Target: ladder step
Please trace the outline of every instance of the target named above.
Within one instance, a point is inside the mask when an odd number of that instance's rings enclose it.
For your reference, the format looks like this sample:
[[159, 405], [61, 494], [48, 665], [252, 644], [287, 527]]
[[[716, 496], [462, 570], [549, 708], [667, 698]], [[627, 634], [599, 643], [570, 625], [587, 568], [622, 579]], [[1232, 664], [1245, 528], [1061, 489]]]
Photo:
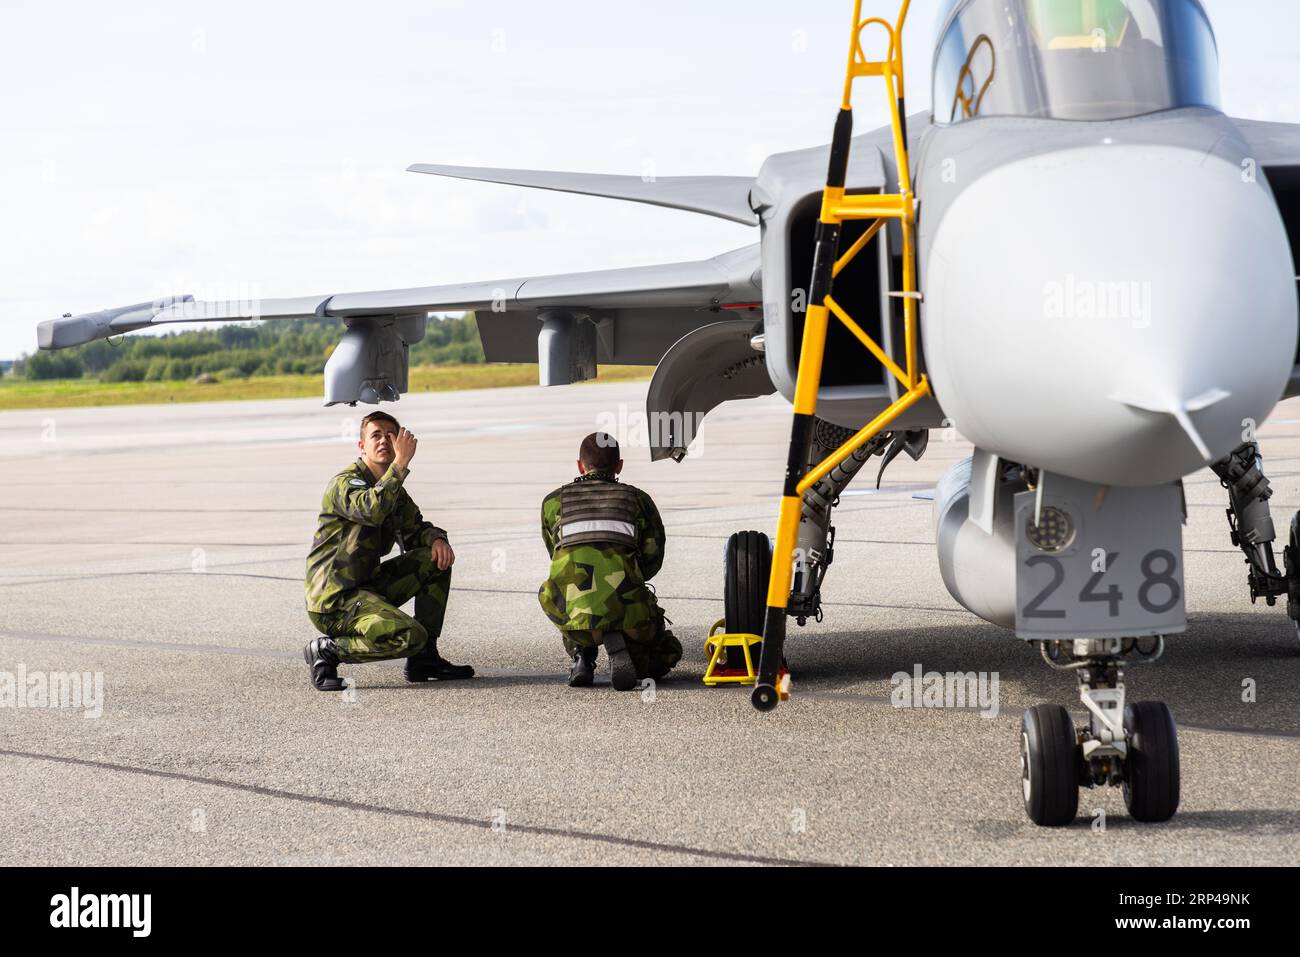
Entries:
[[831, 207], [833, 215], [843, 219], [878, 218], [910, 218], [912, 212], [909, 198], [899, 194], [864, 194], [860, 195], [845, 196]]

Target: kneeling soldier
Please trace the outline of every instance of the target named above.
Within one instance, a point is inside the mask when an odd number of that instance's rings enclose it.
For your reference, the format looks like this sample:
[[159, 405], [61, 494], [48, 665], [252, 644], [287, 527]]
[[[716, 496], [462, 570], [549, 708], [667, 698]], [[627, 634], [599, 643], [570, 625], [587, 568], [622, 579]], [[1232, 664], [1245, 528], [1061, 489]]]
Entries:
[[621, 691], [635, 687], [638, 678], [662, 679], [680, 659], [683, 648], [666, 627], [664, 615], [646, 583], [661, 569], [666, 533], [650, 495], [616, 479], [623, 466], [617, 441], [605, 433], [593, 433], [582, 442], [577, 463], [579, 478], [549, 494], [543, 501], [541, 519], [543, 539], [552, 560], [548, 579], [539, 590], [539, 601], [548, 618], [560, 629], [566, 650], [572, 659], [569, 686], [591, 686], [599, 645], [604, 644], [610, 662], [612, 686]]
[[[359, 460], [332, 479], [323, 497], [317, 530], [307, 563], [306, 590], [308, 616], [323, 636], [310, 641], [303, 652], [315, 687], [326, 692], [344, 688], [336, 665], [406, 657], [404, 672], [407, 681], [468, 678], [474, 675], [473, 667], [452, 665], [438, 654], [437, 643], [443, 623], [454, 556], [443, 530], [426, 521], [403, 486], [418, 441], [389, 414], [377, 411], [362, 419]], [[386, 561], [380, 560], [400, 541], [403, 554]], [[399, 607], [414, 598], [414, 618]]]

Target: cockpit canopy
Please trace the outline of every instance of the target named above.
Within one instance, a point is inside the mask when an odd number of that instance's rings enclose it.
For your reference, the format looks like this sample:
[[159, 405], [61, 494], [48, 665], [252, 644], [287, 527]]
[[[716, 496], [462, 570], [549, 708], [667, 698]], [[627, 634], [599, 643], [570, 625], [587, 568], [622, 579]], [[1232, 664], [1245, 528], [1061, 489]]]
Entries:
[[1218, 56], [1213, 32], [1199, 0], [956, 0], [944, 22], [934, 61], [933, 110], [935, 123], [955, 123], [982, 116], [1014, 116], [1076, 120], [1105, 120], [1126, 118], [1184, 106], [1219, 107]]

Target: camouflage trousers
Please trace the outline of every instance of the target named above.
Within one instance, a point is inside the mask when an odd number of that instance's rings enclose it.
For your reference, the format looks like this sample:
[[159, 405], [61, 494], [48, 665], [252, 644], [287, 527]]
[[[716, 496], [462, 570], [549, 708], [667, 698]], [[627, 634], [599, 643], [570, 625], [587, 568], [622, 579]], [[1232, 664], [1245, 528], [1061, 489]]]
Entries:
[[[683, 651], [681, 644], [666, 627], [662, 611], [655, 605], [654, 614], [636, 624], [620, 629], [626, 638], [626, 646], [639, 678], [660, 679], [667, 675], [682, 657]], [[608, 631], [592, 630], [562, 630], [561, 635], [566, 652], [571, 658], [582, 648], [594, 648], [603, 644]]]
[[[326, 614], [307, 612], [311, 621], [325, 635], [334, 639], [342, 662], [361, 663], [411, 656], [421, 651], [429, 640], [440, 637], [449, 592], [451, 569], [439, 571], [428, 547], [420, 547], [381, 563], [375, 577], [359, 589], [345, 593], [340, 611]], [[415, 598], [414, 617], [401, 611], [400, 606]]]

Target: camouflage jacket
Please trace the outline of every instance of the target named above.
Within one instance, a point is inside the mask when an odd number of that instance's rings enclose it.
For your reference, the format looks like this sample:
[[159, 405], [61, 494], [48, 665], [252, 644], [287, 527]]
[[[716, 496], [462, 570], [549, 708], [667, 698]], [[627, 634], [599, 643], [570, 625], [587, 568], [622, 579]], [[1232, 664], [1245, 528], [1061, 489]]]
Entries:
[[[655, 576], [662, 566], [666, 537], [659, 513], [651, 497], [643, 491], [633, 488], [641, 505], [636, 523], [639, 546], [635, 551], [630, 548], [604, 544], [581, 544], [557, 548], [555, 544], [560, 518], [560, 488], [551, 492], [542, 502], [541, 521], [543, 541], [551, 558], [549, 575], [539, 592], [539, 600], [548, 617], [563, 630], [606, 630], [624, 627], [629, 617], [639, 617], [646, 609], [655, 607], [655, 602], [645, 583]], [[618, 481], [612, 473], [592, 471], [574, 481]]]
[[334, 477], [329, 484], [322, 499], [317, 529], [308, 558], [305, 585], [308, 612], [329, 613], [339, 610], [346, 593], [361, 588], [374, 577], [382, 559], [400, 541], [403, 551], [430, 545], [439, 538], [447, 539], [447, 532], [424, 520], [419, 509], [402, 486], [409, 472], [393, 464], [377, 483], [364, 461], [358, 458], [354, 464]]

